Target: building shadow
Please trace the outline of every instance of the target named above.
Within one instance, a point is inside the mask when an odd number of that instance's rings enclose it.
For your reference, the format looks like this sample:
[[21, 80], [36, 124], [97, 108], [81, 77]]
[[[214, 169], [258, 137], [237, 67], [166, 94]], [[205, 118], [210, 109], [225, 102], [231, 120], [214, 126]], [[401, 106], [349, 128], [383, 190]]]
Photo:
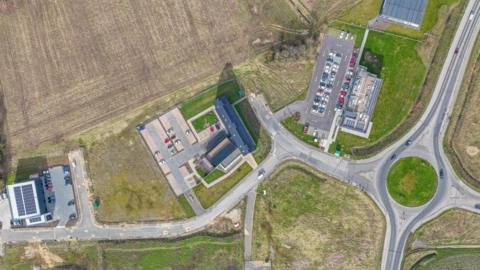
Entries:
[[35, 156], [37, 157], [33, 157], [21, 159], [18, 160], [18, 164], [16, 168], [15, 182], [21, 182], [29, 179], [29, 176], [32, 175], [38, 174], [41, 170], [47, 168], [48, 166], [47, 160], [46, 156]]

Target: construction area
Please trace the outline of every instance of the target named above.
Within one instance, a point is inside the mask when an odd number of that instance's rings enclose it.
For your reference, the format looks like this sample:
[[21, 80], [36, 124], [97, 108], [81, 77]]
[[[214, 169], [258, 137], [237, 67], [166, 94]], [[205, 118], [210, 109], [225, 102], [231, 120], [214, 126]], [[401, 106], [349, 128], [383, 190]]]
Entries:
[[233, 106], [225, 96], [219, 96], [215, 101], [213, 105], [187, 120], [177, 106], [171, 110], [148, 122], [137, 127], [145, 143], [167, 180], [173, 192], [178, 196], [183, 194], [192, 207], [196, 214], [202, 213], [204, 210], [192, 189], [200, 184], [204, 185], [209, 188], [220, 182], [246, 161], [252, 168], [257, 166], [255, 160], [251, 154], [256, 148], [255, 144], [247, 129]]

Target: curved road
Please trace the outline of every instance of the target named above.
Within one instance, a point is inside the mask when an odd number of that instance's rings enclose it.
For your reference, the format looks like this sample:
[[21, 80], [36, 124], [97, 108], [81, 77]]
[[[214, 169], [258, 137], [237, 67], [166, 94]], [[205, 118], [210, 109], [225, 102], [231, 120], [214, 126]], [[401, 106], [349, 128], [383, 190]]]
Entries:
[[[331, 176], [346, 182], [364, 191], [375, 201], [386, 216], [387, 224], [382, 262], [382, 269], [400, 269], [406, 239], [410, 232], [448, 208], [459, 207], [474, 210], [473, 205], [480, 201], [480, 195], [470, 189], [458, 178], [448, 162], [442, 148], [442, 140], [445, 128], [448, 122], [447, 116], [452, 107], [480, 26], [480, 0], [470, 0], [444, 65], [431, 101], [421, 120], [406, 136], [377, 155], [366, 160], [354, 161], [327, 154], [299, 141], [283, 127], [269, 110], [262, 97], [250, 97], [250, 102], [262, 125], [272, 137], [272, 151], [263, 162], [237, 185], [233, 188], [203, 214], [186, 220], [148, 224], [130, 224], [104, 225], [96, 224], [88, 198], [88, 177], [85, 172], [83, 158], [80, 151], [73, 152], [69, 155], [70, 161], [75, 160], [77, 165], [73, 171], [73, 176], [80, 215], [80, 219], [75, 227], [67, 228], [5, 229], [0, 231], [1, 243], [47, 240], [66, 240], [70, 239], [93, 240], [147, 238], [173, 238], [190, 234], [202, 230], [216, 217], [232, 208], [266, 177], [258, 179], [259, 170], [264, 169], [268, 175], [282, 162], [288, 159], [298, 159]], [[440, 179], [437, 192], [432, 200], [424, 206], [413, 208], [407, 208], [399, 205], [390, 198], [386, 189], [386, 176], [390, 167], [396, 159], [390, 159], [394, 152], [398, 158], [405, 156], [419, 156], [431, 162], [438, 169], [443, 168], [445, 172], [445, 179]], [[403, 144], [410, 137], [414, 143], [408, 147]], [[474, 18], [469, 20], [470, 10], [474, 10]], [[454, 53], [456, 47], [459, 47], [459, 53]]]

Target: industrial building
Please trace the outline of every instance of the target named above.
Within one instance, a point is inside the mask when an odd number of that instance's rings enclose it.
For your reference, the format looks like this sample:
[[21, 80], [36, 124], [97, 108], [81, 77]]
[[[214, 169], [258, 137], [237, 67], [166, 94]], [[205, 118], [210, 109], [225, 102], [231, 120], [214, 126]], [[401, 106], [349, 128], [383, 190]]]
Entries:
[[365, 67], [359, 66], [348, 101], [347, 105], [344, 112], [342, 124], [342, 130], [355, 135], [368, 138], [372, 127], [371, 117], [372, 118], [377, 99], [381, 88], [382, 82], [375, 74], [369, 73]]
[[419, 28], [422, 22], [425, 12], [427, 6], [428, 0], [384, 0], [382, 6], [380, 17], [381, 17], [394, 22], [399, 23], [416, 28]]
[[11, 210], [13, 223], [18, 225], [23, 224], [28, 226], [47, 222], [47, 221], [52, 219], [52, 214], [48, 212], [46, 205], [46, 200], [41, 179], [37, 178], [32, 180], [11, 185], [7, 187]]

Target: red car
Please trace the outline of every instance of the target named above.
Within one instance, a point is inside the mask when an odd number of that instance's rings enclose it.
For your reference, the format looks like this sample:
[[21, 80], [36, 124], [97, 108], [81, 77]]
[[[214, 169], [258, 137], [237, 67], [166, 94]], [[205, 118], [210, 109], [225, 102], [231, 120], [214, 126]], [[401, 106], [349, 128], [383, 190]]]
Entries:
[[169, 144], [170, 140], [169, 138], [165, 138], [164, 141], [165, 144]]
[[345, 101], [344, 97], [339, 97], [338, 100], [338, 102], [343, 103]]
[[347, 95], [347, 91], [340, 91], [340, 95], [341, 97], [345, 97]]

